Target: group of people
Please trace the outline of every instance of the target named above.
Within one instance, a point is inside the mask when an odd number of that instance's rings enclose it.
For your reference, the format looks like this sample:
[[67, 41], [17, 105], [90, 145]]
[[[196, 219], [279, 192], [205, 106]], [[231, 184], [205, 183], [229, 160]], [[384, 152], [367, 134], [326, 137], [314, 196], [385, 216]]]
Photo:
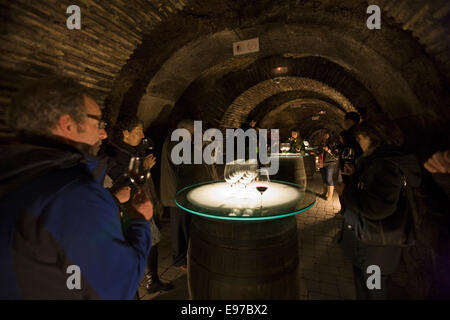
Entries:
[[[323, 192], [321, 196], [328, 201], [332, 200], [334, 192], [338, 192], [341, 209], [336, 215], [343, 215], [342, 228], [337, 237], [347, 258], [352, 262], [354, 274], [356, 294], [358, 299], [389, 299], [389, 277], [396, 271], [400, 261], [403, 248], [413, 246], [416, 238], [418, 217], [413, 193], [421, 184], [421, 168], [417, 156], [406, 152], [404, 146], [404, 136], [397, 124], [384, 113], [374, 114], [361, 121], [360, 115], [355, 112], [349, 112], [344, 115], [343, 130], [335, 136], [329, 131], [325, 131], [320, 138], [317, 151], [323, 184]], [[424, 168], [433, 174], [433, 179], [448, 193], [449, 187], [448, 180], [450, 151], [441, 151], [436, 153], [424, 163]], [[366, 283], [372, 273], [367, 271], [370, 266], [378, 266], [381, 272], [380, 289], [371, 290]], [[291, 130], [291, 135], [288, 141], [292, 145], [291, 152], [299, 153], [301, 148], [298, 130]], [[450, 265], [447, 253], [441, 260], [448, 260], [441, 265]], [[444, 289], [439, 285], [441, 292], [447, 290], [447, 296], [450, 288]]]
[[[19, 92], [13, 100], [7, 114], [8, 126], [16, 131], [16, 136], [2, 141], [0, 148], [0, 213], [0, 299], [133, 299], [145, 272], [148, 255], [152, 244], [149, 220], [153, 217], [153, 205], [142, 188], [130, 196], [128, 189], [118, 189], [115, 196], [102, 186], [104, 170], [96, 157], [103, 140], [107, 138], [101, 109], [86, 89], [71, 79], [55, 77], [34, 82]], [[127, 213], [127, 221], [125, 229], [120, 222], [118, 202], [125, 205]]]
[[[143, 124], [137, 117], [128, 117], [118, 122], [109, 138], [101, 109], [86, 89], [70, 79], [57, 77], [34, 82], [17, 94], [8, 110], [7, 119], [9, 127], [15, 130], [16, 135], [1, 142], [0, 149], [0, 299], [133, 299], [148, 266], [147, 287], [149, 292], [172, 289], [174, 284], [162, 282], [158, 276], [158, 244], [161, 240], [159, 219], [165, 207], [170, 211], [173, 263], [182, 270], [186, 270], [189, 235], [190, 214], [181, 210], [175, 203], [175, 191], [198, 182], [218, 179], [214, 166], [203, 164], [173, 164], [170, 154], [175, 142], [171, 141], [170, 134], [164, 142], [160, 160], [143, 148]], [[397, 126], [384, 115], [375, 115], [361, 122], [357, 113], [348, 113], [345, 118], [344, 130], [340, 135], [340, 143], [335, 144], [329, 135], [325, 135], [321, 149], [323, 153], [322, 172], [327, 191], [325, 197], [331, 200], [334, 190], [339, 194], [344, 219], [341, 243], [347, 256], [353, 264], [357, 296], [362, 299], [382, 299], [387, 297], [387, 280], [399, 264], [402, 247], [392, 239], [392, 230], [383, 229], [383, 221], [397, 215], [406, 207], [414, 208], [411, 189], [420, 185], [420, 166], [416, 157], [405, 153], [402, 147], [404, 138]], [[449, 151], [437, 153], [424, 164], [425, 168], [440, 180], [448, 195]], [[391, 237], [382, 244], [370, 243], [363, 239], [364, 227], [361, 221], [375, 221], [378, 226], [371, 233], [384, 232]], [[141, 183], [136, 183], [129, 174], [131, 158], [139, 158], [148, 177]], [[374, 264], [381, 269], [381, 289], [369, 290], [366, 284], [369, 276], [366, 269]], [[162, 166], [158, 193], [150, 173], [158, 160]], [[176, 128], [183, 128], [194, 134], [193, 120], [183, 119]], [[290, 141], [297, 152], [300, 147], [298, 132], [292, 132]], [[345, 161], [343, 154], [335, 151], [351, 148], [354, 161]], [[341, 179], [335, 184], [333, 177], [338, 167]]]
[[[31, 83], [16, 95], [8, 110], [7, 119], [9, 127], [15, 131], [15, 136], [2, 139], [0, 146], [0, 212], [0, 299], [138, 299], [137, 290], [148, 268], [147, 281], [147, 292], [168, 291], [174, 287], [172, 283], [161, 282], [158, 275], [158, 245], [161, 240], [160, 219], [165, 206], [170, 210], [173, 264], [186, 272], [190, 214], [179, 209], [175, 204], [175, 193], [183, 186], [202, 181], [217, 178], [210, 165], [174, 165], [170, 156], [172, 145], [169, 135], [164, 144], [161, 159], [161, 179], [159, 196], [150, 172], [158, 160], [143, 144], [143, 123], [135, 115], [120, 119], [112, 130], [107, 130], [100, 107], [85, 88], [69, 78], [53, 77]], [[140, 161], [146, 180], [140, 181], [130, 173], [131, 160]], [[183, 119], [178, 126], [193, 132], [193, 120]]]
[[[404, 150], [404, 136], [398, 125], [385, 114], [381, 113], [372, 115], [360, 122], [360, 117], [355, 111], [345, 114], [344, 129], [339, 135], [339, 142], [335, 142], [329, 134], [325, 134], [321, 147], [323, 157], [321, 170], [324, 184], [327, 188], [326, 200], [332, 199], [333, 187], [339, 195], [341, 209], [339, 213], [344, 217], [339, 241], [346, 256], [352, 262], [354, 274], [356, 294], [358, 299], [389, 299], [389, 278], [397, 270], [402, 254], [403, 248], [414, 245], [418, 231], [418, 216], [413, 192], [421, 185], [422, 171], [417, 156]], [[448, 194], [448, 175], [450, 171], [449, 152], [437, 152], [423, 165]], [[369, 288], [368, 281], [372, 273], [368, 270], [374, 266], [378, 267], [381, 273], [379, 288]], [[444, 254], [444, 260], [448, 262], [448, 254]], [[446, 291], [447, 298], [450, 287], [440, 291]]]

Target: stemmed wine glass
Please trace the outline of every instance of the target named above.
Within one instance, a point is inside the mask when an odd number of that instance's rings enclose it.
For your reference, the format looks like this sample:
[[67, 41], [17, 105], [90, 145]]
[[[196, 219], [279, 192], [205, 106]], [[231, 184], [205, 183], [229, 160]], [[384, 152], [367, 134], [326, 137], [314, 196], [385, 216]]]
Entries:
[[126, 175], [134, 185], [141, 185], [145, 184], [145, 183], [150, 176], [150, 171], [146, 169], [145, 170], [144, 163], [145, 158], [139, 157], [131, 157]]
[[243, 171], [243, 174], [239, 181], [243, 184], [245, 188], [253, 181], [256, 176], [256, 172], [258, 168], [258, 164], [256, 160], [257, 159], [251, 159], [244, 162], [242, 173]]
[[[343, 150], [342, 155], [342, 159], [344, 163], [344, 168], [345, 166], [345, 164], [353, 164], [355, 159], [355, 156], [354, 149], [349, 147], [345, 147]], [[343, 170], [342, 174], [346, 175], [350, 174], [347, 171]]]
[[263, 168], [257, 170], [255, 179], [256, 187], [257, 191], [261, 194], [260, 203], [260, 213], [262, 216], [262, 198], [263, 194], [268, 188], [270, 184], [270, 180], [268, 170]]
[[143, 138], [141, 141], [139, 151], [140, 149], [140, 153], [138, 155], [145, 157], [152, 153], [153, 153], [154, 146], [152, 141], [151, 140], [147, 138]]
[[242, 170], [242, 167], [241, 162], [243, 162], [239, 160], [235, 160], [226, 164], [224, 172], [224, 177], [225, 181], [231, 184], [231, 187], [240, 180], [244, 173]]

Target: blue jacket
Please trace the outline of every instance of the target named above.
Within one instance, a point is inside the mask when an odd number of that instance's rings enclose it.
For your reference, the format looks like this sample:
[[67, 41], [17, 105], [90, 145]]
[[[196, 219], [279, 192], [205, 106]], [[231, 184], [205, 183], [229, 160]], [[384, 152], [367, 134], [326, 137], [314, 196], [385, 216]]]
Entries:
[[[118, 208], [110, 193], [97, 181], [95, 181], [82, 153], [73, 147], [47, 139], [41, 139], [30, 142], [4, 143], [0, 145], [0, 299], [132, 299], [135, 295], [145, 271], [146, 261], [151, 245], [151, 238], [149, 224], [145, 219], [136, 219], [131, 221], [128, 229], [123, 232], [118, 217]], [[81, 289], [69, 289], [67, 282], [73, 283], [74, 272], [70, 265], [78, 266], [81, 274]]]

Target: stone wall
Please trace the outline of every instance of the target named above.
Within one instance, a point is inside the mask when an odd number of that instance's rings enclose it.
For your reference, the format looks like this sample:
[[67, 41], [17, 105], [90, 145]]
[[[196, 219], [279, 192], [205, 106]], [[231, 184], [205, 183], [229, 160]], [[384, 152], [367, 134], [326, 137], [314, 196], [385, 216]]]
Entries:
[[[45, 0], [41, 1], [25, 0], [16, 0], [12, 1], [0, 1], [0, 127], [4, 126], [4, 108], [9, 102], [12, 96], [25, 81], [53, 74], [59, 74], [74, 78], [90, 89], [94, 97], [102, 105], [112, 88], [113, 82], [137, 46], [141, 44], [143, 37], [158, 24], [164, 21], [185, 5], [185, 1], [133, 1], [111, 0], [105, 1], [83, 0]], [[66, 11], [69, 5], [79, 5], [81, 12], [81, 30], [69, 30], [66, 25], [66, 20], [70, 15]]]

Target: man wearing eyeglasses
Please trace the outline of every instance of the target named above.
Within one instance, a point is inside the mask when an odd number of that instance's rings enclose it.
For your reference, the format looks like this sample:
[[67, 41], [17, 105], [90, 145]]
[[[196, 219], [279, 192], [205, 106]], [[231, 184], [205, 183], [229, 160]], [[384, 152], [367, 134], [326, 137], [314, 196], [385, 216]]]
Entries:
[[143, 193], [138, 193], [130, 202], [131, 219], [128, 228], [122, 231], [118, 215], [118, 207], [113, 197], [94, 177], [88, 163], [98, 151], [102, 141], [107, 137], [100, 107], [87, 93], [85, 88], [67, 78], [51, 78], [32, 83], [16, 95], [7, 112], [7, 123], [17, 136], [0, 143], [0, 299], [133, 299], [144, 273], [151, 242], [149, 220], [153, 213], [152, 205]]

